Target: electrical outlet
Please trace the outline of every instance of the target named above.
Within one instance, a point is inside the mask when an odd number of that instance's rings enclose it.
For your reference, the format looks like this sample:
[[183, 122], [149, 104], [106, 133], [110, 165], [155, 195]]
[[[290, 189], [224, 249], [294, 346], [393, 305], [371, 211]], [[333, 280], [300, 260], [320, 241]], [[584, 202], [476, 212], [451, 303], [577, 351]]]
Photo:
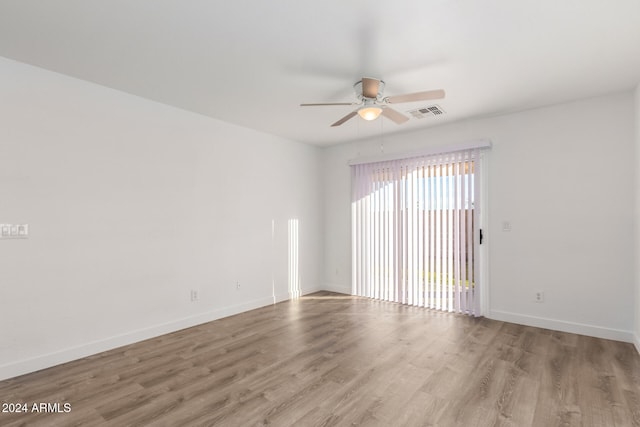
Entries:
[[190, 292], [190, 298], [191, 302], [194, 302], [199, 300], [199, 295], [198, 290], [192, 289]]
[[237, 290], [240, 290], [240, 286], [239, 282], [236, 282], [235, 285]]
[[533, 300], [537, 303], [541, 303], [544, 302], [544, 292], [540, 291], [536, 291], [535, 295], [535, 299]]

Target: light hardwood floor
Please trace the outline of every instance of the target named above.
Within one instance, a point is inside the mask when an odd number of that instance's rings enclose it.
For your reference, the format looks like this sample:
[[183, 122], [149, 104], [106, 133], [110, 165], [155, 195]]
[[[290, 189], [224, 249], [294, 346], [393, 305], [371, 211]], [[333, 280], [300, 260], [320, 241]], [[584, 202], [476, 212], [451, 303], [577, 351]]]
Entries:
[[630, 344], [457, 315], [324, 292], [226, 318], [10, 380], [0, 382], [0, 402], [70, 403], [71, 413], [0, 414], [0, 426], [106, 425], [209, 426], [480, 426], [640, 426], [640, 356]]

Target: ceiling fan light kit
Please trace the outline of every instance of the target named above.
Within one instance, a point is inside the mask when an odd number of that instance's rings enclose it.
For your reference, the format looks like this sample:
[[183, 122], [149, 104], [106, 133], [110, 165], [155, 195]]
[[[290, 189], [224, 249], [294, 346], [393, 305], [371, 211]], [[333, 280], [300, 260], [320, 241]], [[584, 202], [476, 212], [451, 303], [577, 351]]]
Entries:
[[382, 108], [374, 105], [370, 106], [365, 105], [358, 110], [358, 114], [361, 118], [365, 120], [370, 121], [374, 120], [378, 118], [382, 112]]
[[379, 79], [365, 77], [353, 85], [358, 102], [350, 103], [323, 103], [301, 104], [299, 106], [324, 106], [347, 105], [361, 105], [360, 107], [343, 117], [332, 125], [332, 127], [339, 126], [345, 122], [358, 115], [365, 120], [370, 121], [375, 120], [381, 115], [393, 121], [397, 124], [402, 124], [409, 120], [405, 115], [389, 107], [388, 104], [394, 104], [407, 102], [411, 102], [444, 98], [445, 94], [444, 90], [436, 90], [413, 93], [389, 97], [383, 97], [385, 82]]

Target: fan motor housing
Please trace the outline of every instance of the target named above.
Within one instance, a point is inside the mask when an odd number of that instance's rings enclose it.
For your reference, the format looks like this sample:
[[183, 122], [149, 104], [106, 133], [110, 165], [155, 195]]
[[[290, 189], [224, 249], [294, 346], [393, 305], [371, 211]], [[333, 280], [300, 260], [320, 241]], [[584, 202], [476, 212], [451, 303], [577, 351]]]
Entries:
[[[372, 98], [367, 98], [363, 96], [363, 85], [362, 80], [360, 80], [353, 85], [354, 90], [358, 99], [362, 101], [366, 99], [374, 99]], [[378, 91], [377, 95], [376, 100], [382, 100], [382, 95], [384, 91], [385, 83], [384, 81], [380, 80], [379, 81]]]

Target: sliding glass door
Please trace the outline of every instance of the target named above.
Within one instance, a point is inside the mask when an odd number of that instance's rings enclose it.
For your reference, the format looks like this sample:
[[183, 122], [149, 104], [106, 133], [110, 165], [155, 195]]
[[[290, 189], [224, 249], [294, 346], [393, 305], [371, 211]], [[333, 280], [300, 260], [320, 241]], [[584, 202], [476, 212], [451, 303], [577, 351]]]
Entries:
[[478, 149], [384, 162], [352, 165], [353, 184], [352, 217], [353, 294], [446, 311], [480, 315], [479, 215], [480, 211], [480, 161]]

